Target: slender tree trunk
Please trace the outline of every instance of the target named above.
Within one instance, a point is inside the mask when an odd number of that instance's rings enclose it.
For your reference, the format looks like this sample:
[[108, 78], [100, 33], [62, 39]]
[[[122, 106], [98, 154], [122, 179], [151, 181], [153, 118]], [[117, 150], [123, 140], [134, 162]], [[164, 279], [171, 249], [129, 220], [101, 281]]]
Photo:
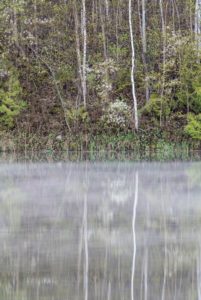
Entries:
[[35, 0], [34, 3], [34, 26], [35, 42], [35, 46], [36, 44], [35, 49], [36, 53], [38, 54], [38, 35], [37, 20], [37, 0]]
[[118, 64], [119, 61], [119, 1], [118, 1], [116, 10], [115, 25], [116, 42], [116, 58]]
[[201, 48], [201, 0], [196, 0], [195, 7], [195, 37], [197, 44], [198, 49], [200, 52]]
[[79, 31], [79, 22], [77, 9], [76, 0], [74, 0], [73, 4], [74, 12], [75, 31], [76, 47], [77, 59], [78, 67], [78, 71], [80, 79], [82, 90], [82, 95], [84, 107], [86, 107], [87, 101], [86, 102], [87, 92], [87, 76], [86, 67], [87, 47], [87, 39], [86, 18], [86, 5], [85, 0], [82, 0], [82, 13], [81, 22], [82, 42], [82, 51], [83, 53], [81, 57], [81, 47]]
[[93, 32], [94, 36], [97, 32], [96, 19], [96, 9], [95, 11], [96, 7], [95, 4], [95, 0], [93, 0], [92, 5], [92, 18]]
[[26, 58], [26, 56], [24, 51], [20, 44], [19, 40], [18, 23], [18, 18], [16, 8], [17, 0], [13, 0], [13, 10], [12, 14], [13, 12], [12, 25], [12, 35], [14, 43], [16, 47], [19, 51], [23, 57], [25, 60]]
[[174, 0], [173, 1], [174, 5], [177, 18], [178, 22], [178, 30], [181, 35], [181, 19], [178, 7], [177, 2]]
[[109, 4], [108, 0], [105, 0], [105, 1], [106, 15], [108, 19], [109, 17]]
[[83, 61], [82, 70], [83, 74], [82, 78], [83, 84], [83, 97], [84, 107], [86, 107], [87, 86], [86, 79], [87, 74], [86, 73], [86, 64], [87, 46], [87, 37], [86, 20], [86, 4], [85, 0], [82, 0], [82, 23], [83, 41]]
[[[77, 9], [76, 0], [74, 0], [73, 6], [74, 12], [75, 31], [76, 49], [77, 58], [78, 70], [79, 78], [81, 85], [81, 92], [83, 97], [83, 84], [82, 67], [82, 63], [80, 47], [80, 43], [79, 28], [79, 22]], [[78, 89], [79, 91], [79, 88]]]
[[193, 32], [194, 34], [193, 29], [193, 18], [194, 14], [192, 12], [192, 7], [189, 2], [189, 25], [191, 34], [193, 37]]
[[[142, 44], [142, 59], [144, 67], [145, 79], [145, 94], [146, 102], [150, 101], [149, 100], [149, 84], [148, 75], [147, 56], [147, 47], [146, 28], [146, 1], [148, 0], [141, 0], [141, 4], [143, 4], [140, 6], [139, 0], [138, 1], [138, 10], [140, 25], [140, 29]], [[142, 5], [142, 17], [141, 15], [140, 8]]]
[[134, 39], [132, 23], [132, 5], [131, 0], [129, 0], [128, 10], [129, 16], [129, 27], [130, 33], [131, 49], [132, 53], [131, 60], [132, 65], [131, 68], [131, 78], [132, 90], [133, 104], [134, 110], [134, 114], [135, 130], [138, 131], [138, 114], [137, 101], [135, 84], [135, 80], [134, 76], [135, 70], [135, 54]]
[[175, 35], [176, 30], [175, 29], [175, 11], [174, 0], [171, 0], [172, 10], [172, 20], [173, 32]]
[[17, 18], [17, 14], [15, 6], [16, 5], [16, 1], [14, 0], [13, 1], [13, 6], [14, 4], [13, 11], [13, 39], [17, 47], [19, 48], [18, 32]]
[[142, 37], [143, 53], [144, 59], [145, 77], [145, 86], [146, 100], [148, 103], [149, 99], [149, 85], [148, 76], [147, 59], [147, 46], [146, 29], [146, 0], [142, 0]]
[[160, 116], [160, 127], [162, 124], [162, 116], [163, 104], [163, 100], [165, 84], [165, 74], [166, 56], [166, 35], [165, 24], [164, 15], [163, 4], [163, 0], [161, 0], [159, 1], [160, 9], [161, 20], [162, 36], [162, 51], [163, 55], [162, 72], [162, 78], [161, 91], [160, 95], [161, 99]]
[[105, 27], [105, 23], [102, 10], [102, 4], [101, 0], [99, 0], [99, 10], [100, 16], [101, 28], [102, 32], [103, 46], [104, 56], [104, 60], [106, 61], [108, 57], [107, 54], [107, 47], [106, 38]]

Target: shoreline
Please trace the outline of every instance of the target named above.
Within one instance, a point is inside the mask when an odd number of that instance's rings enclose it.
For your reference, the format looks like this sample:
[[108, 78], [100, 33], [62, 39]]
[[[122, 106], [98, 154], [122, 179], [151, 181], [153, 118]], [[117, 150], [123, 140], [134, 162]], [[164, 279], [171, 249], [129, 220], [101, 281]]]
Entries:
[[201, 151], [200, 142], [187, 139], [182, 141], [170, 140], [162, 138], [145, 138], [144, 136], [131, 134], [107, 135], [108, 134], [94, 136], [86, 135], [84, 137], [80, 135], [70, 136], [65, 136], [61, 134], [52, 134], [48, 136], [41, 136], [37, 134], [30, 134], [23, 132], [16, 134], [16, 132], [0, 132], [0, 154], [6, 154], [10, 153], [25, 154], [29, 155], [36, 153], [51, 155], [61, 157], [63, 152], [68, 158], [75, 156], [73, 160], [92, 159], [113, 159], [117, 158], [121, 160], [127, 159], [130, 160], [157, 160], [161, 161], [178, 159], [187, 160], [194, 158], [201, 159]]

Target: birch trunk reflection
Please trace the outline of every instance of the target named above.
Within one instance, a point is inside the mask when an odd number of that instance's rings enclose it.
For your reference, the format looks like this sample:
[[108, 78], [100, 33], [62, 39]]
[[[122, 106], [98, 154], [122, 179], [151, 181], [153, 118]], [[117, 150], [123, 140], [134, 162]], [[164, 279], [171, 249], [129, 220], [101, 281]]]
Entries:
[[136, 214], [138, 199], [138, 172], [136, 172], [135, 177], [135, 191], [133, 207], [132, 224], [133, 243], [133, 252], [132, 265], [131, 282], [131, 300], [134, 300], [134, 281], [135, 271], [136, 253], [136, 233], [135, 228], [136, 218]]
[[89, 266], [88, 249], [88, 231], [87, 214], [87, 195], [85, 195], [84, 202], [84, 226], [83, 230], [84, 236], [84, 248], [85, 254], [84, 271], [84, 287], [85, 295], [84, 299], [87, 300], [88, 300], [88, 274]]
[[198, 300], [201, 300], [201, 248], [200, 243], [198, 249], [197, 261], [196, 265], [197, 269], [197, 292]]

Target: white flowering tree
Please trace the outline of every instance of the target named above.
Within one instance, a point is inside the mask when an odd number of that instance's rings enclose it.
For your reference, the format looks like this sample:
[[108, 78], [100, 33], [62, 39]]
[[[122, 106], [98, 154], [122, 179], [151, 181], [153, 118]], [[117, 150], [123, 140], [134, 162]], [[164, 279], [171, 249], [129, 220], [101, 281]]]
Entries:
[[116, 99], [115, 102], [110, 103], [106, 110], [105, 111], [103, 116], [102, 117], [102, 122], [109, 127], [113, 128], [113, 127], [117, 128], [121, 130], [125, 130], [129, 127], [132, 113], [130, 108], [125, 101], [118, 99]]

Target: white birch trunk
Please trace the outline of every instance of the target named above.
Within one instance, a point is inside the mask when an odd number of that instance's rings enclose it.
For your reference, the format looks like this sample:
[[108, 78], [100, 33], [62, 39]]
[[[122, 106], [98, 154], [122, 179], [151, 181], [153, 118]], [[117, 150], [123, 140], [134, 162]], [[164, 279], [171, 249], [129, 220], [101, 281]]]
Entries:
[[145, 4], [146, 0], [142, 0], [142, 38], [143, 52], [145, 53], [147, 52], [147, 48], [146, 33], [146, 2]]
[[84, 107], [86, 107], [86, 99], [87, 91], [86, 74], [86, 64], [87, 46], [87, 37], [86, 20], [86, 4], [85, 0], [82, 0], [82, 23], [83, 29], [82, 27], [83, 37], [83, 56], [82, 73], [82, 79], [83, 93], [83, 97]]
[[74, 0], [74, 14], [75, 28], [75, 32], [76, 48], [77, 57], [78, 71], [79, 77], [81, 85], [81, 92], [83, 98], [83, 87], [82, 68], [82, 61], [81, 56], [80, 45], [79, 28], [79, 23], [77, 9], [76, 5], [76, 1]]
[[165, 79], [165, 74], [166, 56], [166, 35], [165, 24], [164, 15], [163, 4], [163, 0], [161, 0], [159, 1], [160, 9], [161, 18], [162, 36], [163, 44], [162, 48], [163, 58], [162, 75], [161, 93], [160, 95], [161, 97], [160, 117], [160, 126], [162, 126], [162, 116], [163, 104], [162, 106], [163, 101], [162, 100], [164, 95]]
[[201, 49], [201, 35], [200, 37], [201, 33], [201, 0], [196, 0], [195, 7], [195, 36], [199, 52]]
[[135, 53], [134, 40], [132, 24], [132, 5], [131, 0], [129, 0], [129, 8], [128, 6], [129, 14], [129, 21], [130, 37], [131, 45], [132, 55], [131, 60], [132, 64], [131, 69], [131, 76], [132, 92], [133, 102], [134, 110], [134, 114], [135, 130], [138, 131], [138, 116], [137, 105], [137, 101], [135, 85], [135, 80], [134, 76], [135, 68]]
[[108, 19], [109, 17], [109, 4], [108, 0], [105, 0], [105, 1], [106, 15]]

